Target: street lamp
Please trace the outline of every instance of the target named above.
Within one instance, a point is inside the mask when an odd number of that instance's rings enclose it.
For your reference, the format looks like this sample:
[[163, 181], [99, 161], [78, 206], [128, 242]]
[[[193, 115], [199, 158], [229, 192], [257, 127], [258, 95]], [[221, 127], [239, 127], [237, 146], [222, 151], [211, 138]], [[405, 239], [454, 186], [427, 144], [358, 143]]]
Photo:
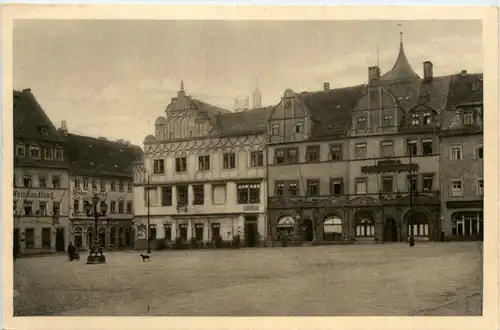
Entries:
[[90, 254], [87, 259], [87, 264], [97, 264], [106, 263], [105, 257], [99, 245], [98, 234], [98, 219], [105, 216], [107, 211], [107, 205], [104, 199], [102, 201], [96, 193], [91, 199], [91, 203], [87, 201], [84, 201], [84, 209], [87, 217], [94, 217], [94, 245], [91, 247]]
[[144, 174], [143, 183], [144, 181], [147, 185], [147, 235], [147, 253], [151, 253], [150, 240], [151, 240], [150, 235], [150, 173], [147, 169], [147, 168], [143, 167], [142, 170]]
[[410, 227], [410, 231], [409, 246], [413, 247], [415, 242], [414, 239], [414, 226], [413, 205], [413, 172], [412, 155], [412, 151], [410, 147], [408, 147], [409, 161], [409, 196], [410, 208], [409, 212], [408, 223]]

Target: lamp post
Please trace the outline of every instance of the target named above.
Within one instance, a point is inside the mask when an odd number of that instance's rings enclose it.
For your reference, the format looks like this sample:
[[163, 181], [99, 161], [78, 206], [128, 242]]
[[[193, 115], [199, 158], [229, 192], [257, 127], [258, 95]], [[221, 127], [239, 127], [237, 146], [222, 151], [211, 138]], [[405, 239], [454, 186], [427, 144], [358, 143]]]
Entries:
[[92, 198], [91, 203], [87, 201], [84, 201], [84, 209], [87, 217], [94, 217], [94, 244], [91, 249], [90, 254], [87, 259], [87, 264], [95, 264], [106, 263], [105, 257], [99, 245], [98, 234], [98, 219], [105, 216], [107, 211], [107, 205], [104, 198], [102, 201], [96, 193]]
[[409, 246], [412, 247], [414, 246], [414, 227], [413, 206], [413, 172], [412, 155], [412, 151], [410, 147], [408, 147], [409, 159], [409, 197], [410, 207], [408, 221], [410, 227], [410, 231]]
[[147, 187], [147, 237], [147, 253], [151, 253], [150, 240], [151, 240], [150, 235], [150, 174], [148, 170], [144, 167], [143, 166], [142, 170], [144, 174], [144, 179], [142, 180], [146, 183]]

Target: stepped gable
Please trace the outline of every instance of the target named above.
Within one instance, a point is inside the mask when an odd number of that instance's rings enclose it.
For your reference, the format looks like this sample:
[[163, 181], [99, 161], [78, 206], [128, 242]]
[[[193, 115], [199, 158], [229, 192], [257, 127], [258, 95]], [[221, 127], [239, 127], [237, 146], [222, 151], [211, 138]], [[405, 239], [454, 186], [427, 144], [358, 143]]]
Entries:
[[267, 131], [267, 122], [275, 105], [266, 107], [251, 109], [245, 111], [220, 114], [216, 116], [217, 126], [222, 134], [228, 136], [244, 135], [265, 134]]
[[132, 163], [142, 158], [143, 152], [139, 146], [105, 140], [92, 137], [73, 134], [68, 134], [65, 138], [65, 152], [69, 160], [70, 171], [74, 173], [101, 176], [113, 176], [132, 177]]
[[[14, 138], [17, 139], [52, 142], [63, 142], [62, 138], [57, 130], [41, 106], [35, 98], [30, 89], [26, 89], [22, 91], [13, 91], [13, 120]], [[44, 127], [45, 133], [41, 135], [41, 128]]]
[[361, 97], [366, 85], [358, 85], [358, 86], [334, 89], [324, 91], [299, 93], [295, 96], [309, 109], [311, 116], [314, 122], [312, 131], [310, 136], [310, 140], [319, 140], [330, 137], [338, 137], [346, 134], [351, 125], [352, 112], [358, 99]]

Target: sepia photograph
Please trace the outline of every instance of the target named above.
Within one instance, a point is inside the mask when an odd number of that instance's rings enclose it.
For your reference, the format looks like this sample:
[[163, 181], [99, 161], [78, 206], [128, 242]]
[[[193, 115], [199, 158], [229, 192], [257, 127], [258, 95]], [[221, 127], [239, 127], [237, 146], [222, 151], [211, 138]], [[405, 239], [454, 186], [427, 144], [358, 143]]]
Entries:
[[[484, 316], [484, 256], [487, 227], [499, 217], [496, 209], [486, 218], [484, 153], [488, 112], [497, 117], [496, 102], [489, 109], [485, 100], [484, 28], [482, 19], [373, 19], [86, 19], [12, 19], [12, 85], [4, 85], [4, 93], [12, 93], [10, 128], [9, 142], [12, 185], [3, 187], [6, 195], [12, 194], [12, 222], [3, 233], [11, 241], [13, 318], [45, 316], [93, 317], [148, 316], [217, 317], [312, 316], [335, 317]], [[497, 149], [488, 150], [486, 160], [495, 166], [498, 158], [489, 158]]]

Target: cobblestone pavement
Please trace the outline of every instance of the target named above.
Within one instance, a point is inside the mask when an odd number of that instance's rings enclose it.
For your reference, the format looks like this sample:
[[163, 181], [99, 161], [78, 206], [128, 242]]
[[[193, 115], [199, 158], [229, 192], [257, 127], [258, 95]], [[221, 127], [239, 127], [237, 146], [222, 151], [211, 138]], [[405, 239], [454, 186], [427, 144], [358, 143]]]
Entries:
[[14, 289], [18, 292], [14, 305], [15, 315], [120, 316], [158, 315], [163, 316], [185, 315], [190, 316], [334, 316], [481, 315], [481, 244], [476, 242], [460, 243], [437, 243], [419, 244], [412, 248], [404, 244], [270, 248], [256, 249], [176, 251], [153, 252], [151, 262], [142, 262], [139, 253], [112, 252], [107, 254], [108, 263], [103, 265], [86, 265], [84, 260], [70, 263], [63, 256], [17, 259], [14, 265]]

